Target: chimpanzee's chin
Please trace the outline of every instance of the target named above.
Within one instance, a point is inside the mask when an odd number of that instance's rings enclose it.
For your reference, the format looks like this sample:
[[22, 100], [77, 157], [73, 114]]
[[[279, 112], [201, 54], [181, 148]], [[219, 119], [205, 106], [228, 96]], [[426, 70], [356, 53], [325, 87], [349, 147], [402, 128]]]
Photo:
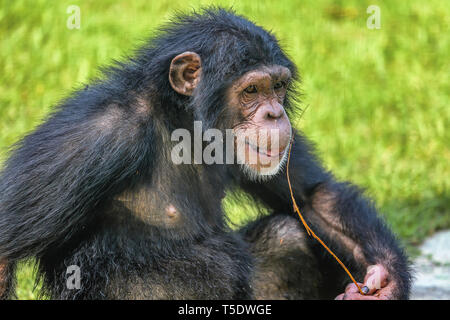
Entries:
[[250, 180], [255, 181], [264, 181], [269, 180], [280, 173], [285, 164], [287, 160], [287, 152], [285, 152], [281, 158], [279, 162], [275, 163], [268, 167], [260, 166], [255, 165], [246, 163], [241, 165], [241, 169]]

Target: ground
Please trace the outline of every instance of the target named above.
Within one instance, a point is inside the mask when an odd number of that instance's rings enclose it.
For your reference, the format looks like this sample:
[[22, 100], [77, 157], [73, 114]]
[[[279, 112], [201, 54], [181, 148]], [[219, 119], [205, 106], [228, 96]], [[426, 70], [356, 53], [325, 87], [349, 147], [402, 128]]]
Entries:
[[426, 240], [420, 248], [422, 254], [415, 261], [416, 280], [413, 287], [411, 299], [417, 299], [450, 300], [450, 230], [440, 232]]
[[[213, 2], [234, 9], [276, 33], [288, 53], [300, 68], [303, 116], [296, 119], [294, 125], [305, 132], [315, 143], [326, 167], [335, 172], [338, 178], [350, 180], [362, 186], [374, 199], [387, 221], [411, 253], [415, 253], [414, 247], [437, 231], [450, 228], [450, 129], [450, 84], [448, 76], [450, 68], [450, 38], [448, 34], [450, 2], [439, 0], [348, 1], [314, 0], [307, 1], [287, 0], [280, 1], [222, 0]], [[163, 1], [63, 0], [50, 2], [46, 0], [0, 0], [0, 164], [7, 155], [7, 148], [39, 123], [59, 100], [74, 88], [82, 87], [87, 80], [98, 74], [98, 68], [128, 54], [176, 10], [188, 10], [213, 3], [207, 0], [186, 1], [182, 0]], [[240, 223], [254, 216], [255, 210], [250, 204], [239, 205], [228, 199], [224, 205], [233, 223]], [[19, 277], [19, 298], [36, 298], [31, 289], [33, 279], [30, 268], [22, 268]], [[381, 12], [381, 29], [368, 29], [366, 23], [369, 16], [366, 11], [369, 5], [379, 5]], [[77, 4], [81, 13], [80, 29], [67, 29], [68, 7]]]

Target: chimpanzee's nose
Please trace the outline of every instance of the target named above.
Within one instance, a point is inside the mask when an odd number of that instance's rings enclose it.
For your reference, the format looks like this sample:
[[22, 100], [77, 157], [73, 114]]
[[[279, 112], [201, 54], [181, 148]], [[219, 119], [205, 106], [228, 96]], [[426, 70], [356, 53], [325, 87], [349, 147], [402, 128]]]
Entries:
[[270, 120], [276, 120], [280, 118], [284, 115], [284, 110], [282, 105], [277, 102], [269, 104], [268, 104], [266, 108], [265, 119]]

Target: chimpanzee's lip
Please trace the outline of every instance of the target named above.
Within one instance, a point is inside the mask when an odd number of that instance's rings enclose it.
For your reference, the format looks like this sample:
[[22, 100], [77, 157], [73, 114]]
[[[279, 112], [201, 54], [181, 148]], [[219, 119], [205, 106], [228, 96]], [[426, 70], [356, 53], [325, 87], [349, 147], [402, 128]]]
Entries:
[[261, 150], [258, 146], [252, 144], [247, 141], [246, 140], [246, 144], [252, 149], [256, 152], [270, 158], [279, 157], [283, 156], [286, 150], [286, 148], [281, 151], [278, 153], [273, 154], [272, 152], [268, 152], [266, 149], [265, 151]]

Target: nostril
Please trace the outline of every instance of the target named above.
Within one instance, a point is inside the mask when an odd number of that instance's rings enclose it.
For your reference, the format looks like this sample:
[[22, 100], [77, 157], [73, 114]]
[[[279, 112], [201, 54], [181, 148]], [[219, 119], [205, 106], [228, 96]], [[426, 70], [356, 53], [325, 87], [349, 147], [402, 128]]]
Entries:
[[274, 120], [279, 119], [282, 115], [284, 113], [280, 112], [268, 111], [266, 114], [266, 119], [270, 120]]

